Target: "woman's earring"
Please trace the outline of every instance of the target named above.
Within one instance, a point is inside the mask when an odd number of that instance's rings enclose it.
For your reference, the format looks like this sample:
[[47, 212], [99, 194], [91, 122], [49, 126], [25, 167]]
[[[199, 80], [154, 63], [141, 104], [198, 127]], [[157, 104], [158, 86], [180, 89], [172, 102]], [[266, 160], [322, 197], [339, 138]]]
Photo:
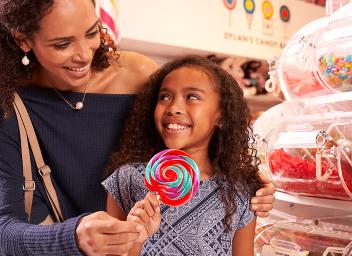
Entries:
[[30, 62], [30, 60], [28, 58], [26, 52], [24, 56], [22, 59], [22, 63], [24, 66], [28, 66]]

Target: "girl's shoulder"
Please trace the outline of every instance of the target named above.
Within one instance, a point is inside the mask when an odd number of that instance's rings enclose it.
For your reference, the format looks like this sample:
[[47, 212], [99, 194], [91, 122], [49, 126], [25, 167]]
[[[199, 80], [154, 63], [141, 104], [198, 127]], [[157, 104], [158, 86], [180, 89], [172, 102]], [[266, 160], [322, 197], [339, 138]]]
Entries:
[[132, 176], [136, 174], [140, 174], [144, 175], [145, 170], [145, 166], [143, 163], [139, 162], [135, 162], [131, 163], [125, 164], [116, 169], [115, 173], [117, 173], [120, 177], [121, 175], [128, 176]]
[[[233, 196], [234, 199], [237, 204], [246, 205], [249, 200], [250, 200], [252, 196], [251, 195], [250, 188], [248, 187], [244, 184], [240, 182], [238, 182], [235, 184], [234, 185], [236, 188], [235, 194]], [[225, 191], [228, 190], [230, 185], [226, 178], [222, 177], [219, 178], [219, 183], [224, 187]]]
[[102, 183], [105, 187], [115, 186], [114, 185], [114, 184], [118, 183], [122, 186], [126, 186], [129, 187], [132, 183], [141, 179], [143, 180], [145, 168], [144, 164], [139, 162], [133, 162], [135, 163], [131, 163], [125, 164], [119, 167], [105, 179]]

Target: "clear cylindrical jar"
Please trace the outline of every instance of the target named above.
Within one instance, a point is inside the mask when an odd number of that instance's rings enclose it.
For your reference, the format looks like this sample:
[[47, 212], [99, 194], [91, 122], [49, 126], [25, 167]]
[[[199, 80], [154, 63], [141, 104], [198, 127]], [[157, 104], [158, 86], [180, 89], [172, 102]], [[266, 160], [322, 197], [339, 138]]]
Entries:
[[283, 123], [271, 132], [264, 150], [266, 169], [271, 178], [276, 185], [278, 190], [301, 195], [326, 198], [348, 200], [352, 200], [352, 112], [328, 112], [299, 116]]
[[325, 30], [323, 30], [318, 39], [316, 46], [316, 59], [317, 67], [316, 67], [318, 79], [321, 80], [326, 87], [333, 92], [341, 92], [352, 91], [352, 15], [351, 17], [352, 9], [352, 2], [337, 11], [329, 17], [329, 24]]
[[329, 17], [325, 17], [314, 21], [301, 28], [290, 40], [285, 47], [276, 67], [276, 72], [272, 72], [271, 81], [278, 81], [285, 98], [289, 100], [299, 98], [315, 97], [340, 92], [352, 91], [352, 15], [352, 3], [344, 6]]
[[317, 79], [316, 69], [314, 71], [315, 63], [315, 45], [323, 29], [325, 29], [328, 24], [328, 18], [321, 18], [308, 24], [298, 31], [290, 40], [284, 49], [277, 66], [277, 70], [278, 82], [285, 97], [287, 100], [305, 97], [312, 97], [330, 94], [329, 89]]

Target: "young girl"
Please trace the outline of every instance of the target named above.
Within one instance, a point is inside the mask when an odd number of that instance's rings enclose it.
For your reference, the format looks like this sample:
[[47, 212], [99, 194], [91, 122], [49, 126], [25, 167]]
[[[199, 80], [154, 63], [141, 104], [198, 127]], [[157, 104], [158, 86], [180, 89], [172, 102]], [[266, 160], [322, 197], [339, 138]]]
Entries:
[[[251, 198], [262, 185], [257, 172], [258, 161], [254, 149], [250, 146], [249, 113], [242, 91], [233, 77], [216, 64], [205, 58], [194, 56], [189, 56], [172, 61], [165, 65], [151, 77], [150, 83], [144, 92], [137, 97], [132, 113], [126, 125], [118, 152], [113, 154], [109, 170], [117, 169], [103, 184], [109, 193], [107, 210], [109, 214], [123, 220], [134, 220], [145, 224], [148, 234], [141, 235], [139, 245], [128, 255], [253, 255], [255, 224], [255, 217], [249, 207]], [[160, 208], [155, 195], [148, 193], [143, 180], [146, 164], [154, 154], [166, 148], [183, 149], [195, 160], [200, 170], [200, 187], [194, 198], [181, 207], [172, 207], [161, 204]], [[160, 218], [161, 223], [158, 231]]]

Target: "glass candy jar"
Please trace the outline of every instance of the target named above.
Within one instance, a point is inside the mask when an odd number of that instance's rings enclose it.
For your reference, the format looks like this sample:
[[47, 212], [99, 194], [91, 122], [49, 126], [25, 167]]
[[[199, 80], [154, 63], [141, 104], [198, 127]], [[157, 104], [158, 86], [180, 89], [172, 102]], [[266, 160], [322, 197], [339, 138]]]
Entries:
[[277, 128], [271, 132], [266, 141], [264, 150], [265, 162], [265, 168], [273, 181], [276, 185], [278, 190], [308, 196], [336, 199], [348, 200], [352, 200], [352, 112], [328, 112], [306, 115], [297, 117], [283, 123]]

